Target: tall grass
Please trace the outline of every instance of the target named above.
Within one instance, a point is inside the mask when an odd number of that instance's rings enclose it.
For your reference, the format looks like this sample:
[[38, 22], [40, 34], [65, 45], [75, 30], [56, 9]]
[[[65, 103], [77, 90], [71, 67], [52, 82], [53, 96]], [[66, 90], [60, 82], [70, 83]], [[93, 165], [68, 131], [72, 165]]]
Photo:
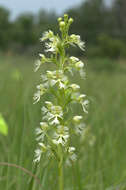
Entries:
[[[78, 159], [77, 163], [70, 168], [65, 168], [65, 190], [109, 190], [110, 186], [114, 189], [119, 188], [119, 190], [126, 190], [126, 152], [125, 148], [126, 144], [126, 86], [125, 88], [126, 80], [126, 68], [124, 67], [122, 72], [120, 68], [110, 72], [106, 71], [97, 71], [87, 66], [88, 74], [87, 72], [88, 77], [85, 83], [80, 80], [77, 82], [83, 86], [82, 91], [86, 93], [90, 98], [90, 102], [91, 102], [88, 116], [85, 118], [86, 122], [91, 128], [91, 133], [96, 137], [95, 143], [92, 147], [87, 143], [78, 144], [80, 155], [80, 159]], [[33, 102], [32, 95], [35, 90], [34, 87], [39, 77], [32, 72], [33, 64], [28, 58], [12, 57], [6, 57], [2, 56], [0, 60], [0, 111], [4, 116], [9, 127], [9, 135], [6, 137], [0, 135], [0, 162], [5, 162], [17, 164], [27, 169], [37, 176], [40, 180], [40, 185], [31, 177], [21, 170], [14, 167], [4, 166], [0, 166], [0, 190], [58, 190], [57, 181], [57, 168], [54, 162], [49, 163], [47, 159], [43, 158], [41, 163], [37, 170], [32, 162], [34, 155], [34, 150], [36, 145], [34, 140], [35, 138], [34, 129], [41, 117], [40, 109], [40, 105], [36, 106], [33, 106]], [[14, 77], [19, 74], [21, 77]], [[100, 59], [100, 62], [106, 62]]]

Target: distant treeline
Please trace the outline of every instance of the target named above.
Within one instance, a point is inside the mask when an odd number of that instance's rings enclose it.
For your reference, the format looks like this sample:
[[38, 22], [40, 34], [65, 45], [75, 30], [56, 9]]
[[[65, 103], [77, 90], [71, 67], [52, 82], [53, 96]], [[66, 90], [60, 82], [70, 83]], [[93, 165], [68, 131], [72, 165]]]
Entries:
[[[87, 49], [88, 49], [87, 54], [89, 56], [106, 56], [114, 58], [122, 57], [126, 57], [126, 0], [113, 0], [111, 6], [107, 6], [103, 0], [85, 0], [80, 6], [70, 9], [66, 11], [70, 16], [74, 18], [75, 22], [74, 22], [72, 27], [71, 32], [72, 33], [80, 34], [82, 38], [86, 43]], [[21, 53], [32, 53], [38, 45], [39, 39], [44, 31], [50, 29], [57, 31], [57, 27], [56, 24], [58, 15], [54, 12], [47, 12], [44, 10], [39, 11], [39, 13], [35, 15], [31, 13], [25, 13], [20, 15], [13, 21], [10, 20], [10, 13], [5, 7], [0, 7], [0, 49], [1, 51]], [[80, 52], [74, 52], [78, 54]]]

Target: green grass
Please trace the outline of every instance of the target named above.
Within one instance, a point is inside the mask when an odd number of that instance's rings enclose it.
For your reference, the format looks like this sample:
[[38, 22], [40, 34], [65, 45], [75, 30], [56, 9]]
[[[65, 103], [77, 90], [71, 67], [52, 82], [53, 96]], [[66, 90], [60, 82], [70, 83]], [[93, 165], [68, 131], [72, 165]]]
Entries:
[[[96, 60], [90, 60], [87, 66], [87, 78], [85, 82], [77, 78], [78, 82], [82, 87], [82, 91], [86, 93], [90, 100], [89, 114], [85, 117], [85, 121], [91, 128], [91, 134], [95, 136], [95, 143], [93, 146], [89, 146], [88, 142], [83, 142], [79, 143], [79, 139], [76, 139], [74, 143], [79, 151], [77, 163], [70, 168], [66, 167], [64, 168], [65, 182], [65, 190], [113, 190], [118, 187], [121, 190], [126, 190], [126, 109], [126, 68], [124, 63], [119, 65], [116, 69], [109, 69], [111, 63], [118, 64], [117, 62], [106, 59], [98, 59]], [[33, 61], [27, 58], [15, 57], [10, 57], [0, 56], [0, 110], [9, 126], [9, 133], [7, 137], [0, 135], [0, 162], [7, 162], [19, 165], [31, 171], [40, 179], [41, 187], [26, 174], [20, 170], [16, 168], [4, 166], [0, 166], [0, 190], [58, 190], [58, 183], [57, 168], [54, 162], [50, 162], [45, 158], [43, 158], [40, 165], [36, 166], [32, 162], [34, 155], [34, 151], [36, 146], [34, 130], [41, 120], [40, 105], [33, 105], [32, 95], [35, 91], [35, 87], [39, 80], [39, 76], [33, 72]]]

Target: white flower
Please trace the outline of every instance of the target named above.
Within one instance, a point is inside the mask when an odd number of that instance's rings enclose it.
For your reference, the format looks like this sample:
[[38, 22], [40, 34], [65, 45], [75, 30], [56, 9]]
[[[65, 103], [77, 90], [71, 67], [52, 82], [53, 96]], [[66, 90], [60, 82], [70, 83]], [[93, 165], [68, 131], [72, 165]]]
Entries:
[[70, 156], [70, 160], [74, 162], [77, 160], [77, 155], [75, 153]]
[[48, 111], [48, 110], [44, 105], [41, 109], [41, 110], [45, 115]]
[[62, 118], [63, 114], [61, 111], [61, 113], [57, 114], [59, 113], [55, 114], [57, 113], [49, 113], [48, 117], [48, 121], [50, 121], [50, 125], [56, 125], [60, 124], [59, 118], [60, 119], [64, 119]]
[[45, 43], [46, 49], [45, 51], [48, 52], [56, 53], [58, 50], [59, 38], [56, 36], [50, 39], [51, 42]]
[[85, 44], [83, 41], [82, 42], [79, 35], [72, 34], [71, 36], [70, 34], [70, 42], [71, 44], [75, 44], [79, 46], [81, 50], [85, 51], [84, 50]]
[[42, 74], [41, 77], [43, 81], [44, 82], [48, 80], [47, 76]]
[[59, 81], [59, 88], [62, 89], [62, 88], [65, 89], [65, 83], [64, 85], [63, 81], [59, 80], [58, 83]]
[[76, 84], [71, 84], [70, 87], [74, 90], [72, 91], [76, 91], [81, 88], [80, 87], [80, 86]]
[[57, 82], [57, 81], [53, 79], [49, 81], [50, 86], [53, 87]]
[[75, 147], [69, 147], [68, 150], [69, 153], [73, 153], [75, 151]]
[[47, 148], [44, 143], [39, 143], [39, 145], [41, 148], [42, 152], [46, 152]]
[[62, 88], [65, 89], [66, 87], [66, 85], [68, 81], [67, 77], [64, 75], [62, 70], [59, 70], [55, 71], [47, 71], [47, 75], [48, 81], [51, 87], [52, 86], [53, 86], [57, 84], [61, 90]]
[[52, 43], [46, 43], [46, 48], [48, 48], [44, 51], [49, 52], [56, 52], [56, 46]]
[[[53, 119], [50, 123], [50, 125], [56, 125], [60, 124], [60, 121], [58, 120], [58, 116], [53, 116]], [[51, 119], [52, 119], [52, 118], [51, 117]]]
[[87, 96], [85, 94], [81, 94], [78, 98], [78, 100], [82, 101], [80, 100], [82, 100]]
[[39, 55], [41, 58], [41, 62], [44, 63], [48, 61], [44, 54], [39, 54]]
[[38, 141], [42, 140], [40, 141], [44, 141], [45, 134], [43, 130], [41, 128], [37, 128], [36, 130], [36, 134], [37, 136], [36, 140]]
[[40, 68], [41, 62], [42, 61], [38, 60], [35, 62], [35, 66], [34, 70], [35, 72]]
[[76, 57], [72, 56], [71, 55], [70, 60], [73, 64], [74, 63], [78, 62], [80, 60]]
[[36, 102], [40, 101], [40, 97], [44, 94], [46, 90], [44, 86], [42, 85], [44, 84], [40, 84], [39, 86], [38, 84], [36, 88], [39, 90], [34, 94], [33, 101], [34, 99], [34, 103], [38, 103]]
[[85, 124], [83, 123], [80, 124], [75, 126], [75, 132], [77, 135], [81, 135], [83, 130], [84, 130], [85, 126]]
[[89, 112], [86, 110], [88, 106], [89, 102], [90, 101], [86, 100], [81, 103], [82, 105], [83, 110], [86, 114], [87, 113]]
[[49, 127], [47, 122], [40, 122], [40, 124], [42, 131], [47, 131]]
[[36, 131], [36, 135], [39, 135], [43, 132], [41, 128], [36, 128], [35, 133]]
[[52, 40], [52, 39], [54, 35], [54, 33], [50, 30], [45, 32], [44, 31], [42, 38], [39, 40], [44, 41], [48, 39]]
[[78, 61], [75, 65], [76, 68], [78, 69], [82, 69], [84, 67], [84, 63], [82, 61]]
[[35, 151], [35, 157], [34, 162], [40, 162], [42, 151], [43, 150], [37, 149]]
[[47, 109], [50, 109], [48, 110], [52, 109], [53, 105], [52, 102], [48, 101], [45, 101], [45, 103], [47, 107]]
[[77, 58], [73, 56], [69, 58], [70, 62], [70, 64], [67, 70], [70, 70], [71, 72], [72, 68], [73, 68], [77, 69], [80, 73], [80, 75], [83, 79], [85, 76], [85, 72], [83, 71], [84, 63]]
[[40, 92], [39, 91], [35, 93], [33, 98], [34, 102], [34, 104], [40, 101]]
[[35, 150], [35, 157], [34, 162], [40, 162], [41, 157], [42, 153], [46, 152], [48, 147], [46, 147], [44, 143], [39, 143], [39, 148]]
[[46, 71], [48, 79], [49, 78], [53, 78], [55, 74], [53, 71]]
[[66, 144], [69, 137], [69, 135], [67, 134], [65, 135], [61, 134], [57, 134], [56, 132], [55, 137], [57, 139], [53, 139], [53, 143], [57, 145], [60, 144], [62, 144], [64, 147], [65, 145]]
[[60, 123], [59, 119], [63, 119], [63, 114], [62, 107], [60, 106], [55, 106], [51, 103], [53, 102], [46, 101], [45, 104], [46, 102], [46, 107], [42, 107], [42, 109], [41, 109], [43, 113], [45, 116], [44, 115], [43, 119], [48, 121], [49, 123], [50, 121], [50, 125], [56, 125], [60, 124]]
[[75, 152], [75, 147], [69, 147], [68, 150], [68, 154], [69, 154], [67, 159], [66, 162], [67, 165], [70, 166], [72, 165], [71, 161], [74, 162], [77, 160], [77, 155], [73, 152]]
[[45, 133], [41, 133], [36, 139], [36, 141], [44, 141], [45, 135]]
[[76, 123], [80, 122], [80, 119], [81, 121], [83, 117], [81, 116], [74, 116], [73, 119], [73, 121], [77, 122]]
[[45, 51], [47, 52], [51, 52], [54, 53], [58, 50], [59, 38], [56, 36], [54, 34], [51, 30], [44, 32], [43, 37], [42, 35], [41, 41], [49, 40], [50, 41], [45, 43], [46, 49]]
[[65, 146], [69, 137], [69, 131], [68, 127], [67, 127], [63, 125], [59, 125], [58, 127], [57, 125], [57, 132], [54, 133], [54, 136], [53, 143], [58, 145], [59, 144], [63, 144], [61, 145]]
[[79, 102], [82, 106], [84, 112], [87, 113], [88, 113], [87, 109], [89, 102], [88, 100], [85, 100], [86, 95], [84, 94], [83, 94], [79, 95], [79, 97], [77, 98], [77, 102], [78, 100]]
[[63, 125], [59, 125], [58, 127], [57, 125], [57, 133], [59, 134], [63, 133], [64, 134], [68, 134], [69, 128], [68, 127]]
[[80, 72], [79, 70], [81, 78], [84, 78], [85, 80], [86, 75], [85, 71], [82, 69], [80, 69]]

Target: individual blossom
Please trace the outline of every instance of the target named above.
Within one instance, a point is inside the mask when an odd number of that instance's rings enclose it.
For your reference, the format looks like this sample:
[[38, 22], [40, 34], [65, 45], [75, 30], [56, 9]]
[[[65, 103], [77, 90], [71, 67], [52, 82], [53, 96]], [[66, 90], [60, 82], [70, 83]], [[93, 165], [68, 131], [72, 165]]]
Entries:
[[79, 123], [75, 125], [75, 131], [76, 135], [82, 135], [82, 134], [85, 129], [85, 124], [84, 123], [80, 123], [79, 125]]
[[42, 110], [44, 117], [42, 118], [50, 123], [50, 125], [55, 125], [60, 124], [60, 120], [64, 119], [63, 118], [63, 112], [61, 106], [55, 106], [50, 102], [46, 101], [45, 104], [46, 102], [46, 107], [44, 106], [43, 105]]
[[70, 68], [68, 69], [71, 73], [72, 72], [72, 68], [78, 71], [79, 71], [81, 77], [84, 78], [85, 76], [84, 67], [84, 63], [76, 57], [72, 56], [71, 56], [68, 61], [69, 63]]
[[76, 153], [75, 155], [75, 149], [76, 151], [75, 147], [69, 147], [68, 150], [69, 155], [69, 159], [72, 161], [76, 161], [77, 157]]
[[39, 55], [40, 57], [41, 63], [43, 64], [50, 61], [49, 60], [49, 59], [45, 57], [45, 55], [40, 53]]
[[79, 115], [75, 116], [74, 115], [73, 120], [74, 122], [78, 123], [84, 118], [81, 116], [77, 116]]
[[41, 61], [39, 60], [38, 59], [35, 63], [35, 67], [34, 70], [35, 72], [39, 69], [41, 65]]
[[60, 144], [64, 146], [65, 146], [66, 142], [67, 143], [69, 136], [69, 131], [68, 127], [62, 125], [60, 126], [59, 127], [58, 125], [57, 130], [54, 134], [53, 143], [57, 145]]
[[81, 40], [79, 35], [72, 34], [71, 36], [70, 34], [69, 43], [72, 45], [78, 45], [80, 49], [84, 51], [85, 45], [86, 44], [82, 41]]
[[46, 50], [44, 51], [46, 52], [50, 52], [56, 54], [56, 52], [58, 52], [60, 42], [59, 37], [55, 36], [50, 40], [50, 41], [45, 43]]
[[78, 61], [77, 63], [76, 61], [75, 68], [77, 68], [79, 70], [83, 68], [84, 67], [84, 63], [82, 61]]
[[69, 59], [72, 64], [74, 64], [78, 62], [79, 60], [79, 58], [73, 56], [72, 55]]
[[41, 157], [42, 153], [45, 153], [47, 149], [44, 143], [39, 143], [39, 148], [35, 150], [35, 155], [34, 162], [40, 162]]
[[39, 40], [43, 41], [48, 40], [52, 41], [54, 37], [54, 35], [53, 31], [49, 30], [49, 31], [44, 32], [42, 38]]
[[85, 94], [81, 94], [77, 99], [82, 106], [84, 112], [87, 113], [88, 113], [87, 108], [89, 104], [89, 100], [85, 99], [86, 97], [86, 95]]
[[36, 136], [37, 136], [36, 140], [38, 141], [42, 141], [43, 142], [47, 132], [49, 128], [48, 123], [44, 122], [40, 122], [40, 127], [38, 128], [36, 128]]
[[40, 53], [39, 55], [40, 59], [41, 60], [37, 60], [35, 63], [35, 67], [34, 70], [35, 72], [38, 71], [39, 67], [40, 69], [41, 64], [43, 64], [47, 62], [50, 62], [50, 60], [45, 57], [45, 55]]
[[80, 86], [76, 84], [72, 84], [68, 86], [74, 91], [78, 91], [80, 88]]
[[46, 89], [43, 84], [39, 84], [41, 85], [37, 85], [37, 87], [36, 87], [38, 91], [35, 93], [33, 98], [34, 102], [35, 103], [39, 102], [41, 97], [46, 91]]
[[75, 150], [75, 147], [69, 147], [67, 151], [68, 156], [66, 161], [66, 165], [71, 166], [73, 165], [71, 164], [77, 160], [77, 156], [75, 152], [76, 148]]
[[47, 76], [48, 85], [53, 86], [57, 84], [60, 89], [64, 88], [65, 89], [68, 82], [68, 80], [67, 76], [65, 76], [62, 70], [59, 70], [55, 71], [47, 71], [46, 77]]

